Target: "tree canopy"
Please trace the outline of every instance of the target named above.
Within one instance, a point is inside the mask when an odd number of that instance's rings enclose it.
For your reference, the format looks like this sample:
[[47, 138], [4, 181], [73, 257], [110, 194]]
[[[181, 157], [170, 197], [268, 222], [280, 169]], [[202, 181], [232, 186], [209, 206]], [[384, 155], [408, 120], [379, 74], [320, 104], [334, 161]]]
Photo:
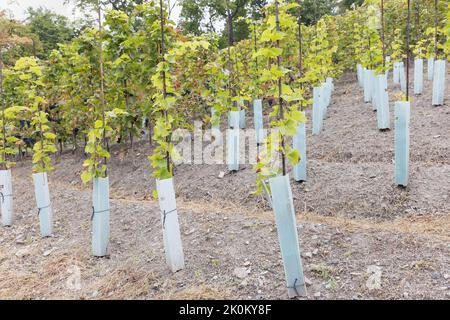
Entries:
[[233, 37], [235, 41], [239, 41], [248, 38], [249, 34], [249, 30], [247, 24], [242, 20], [237, 19], [245, 17], [261, 18], [260, 10], [267, 4], [267, 0], [231, 0], [227, 1], [219, 0], [180, 0], [181, 11], [179, 25], [185, 34], [199, 35], [203, 33], [221, 33], [221, 38], [219, 42], [222, 47], [226, 45], [227, 41], [227, 28], [223, 28], [227, 19], [227, 3], [230, 9], [231, 16], [233, 23]]
[[64, 43], [70, 41], [75, 35], [75, 29], [71, 24], [67, 17], [55, 13], [47, 9], [41, 7], [37, 9], [30, 8], [27, 9], [27, 23], [30, 33], [36, 35], [42, 46], [40, 51], [35, 54], [40, 58], [46, 58], [53, 49], [57, 48], [58, 43]]
[[[221, 33], [221, 38], [219, 42], [222, 47], [226, 46], [227, 28], [225, 28], [227, 17], [227, 1], [219, 0], [180, 0], [181, 12], [179, 25], [185, 34], [200, 35], [204, 33]], [[341, 1], [335, 0], [291, 0], [291, 2], [300, 3], [300, 12], [303, 24], [308, 25], [315, 24], [323, 15], [331, 15], [344, 11], [354, 5], [361, 5], [365, 0], [345, 0]], [[233, 36], [234, 40], [239, 41], [249, 37], [249, 30], [246, 24], [240, 18], [250, 18], [261, 19], [261, 9], [267, 4], [268, 0], [230, 0], [228, 3], [231, 12], [233, 24]]]

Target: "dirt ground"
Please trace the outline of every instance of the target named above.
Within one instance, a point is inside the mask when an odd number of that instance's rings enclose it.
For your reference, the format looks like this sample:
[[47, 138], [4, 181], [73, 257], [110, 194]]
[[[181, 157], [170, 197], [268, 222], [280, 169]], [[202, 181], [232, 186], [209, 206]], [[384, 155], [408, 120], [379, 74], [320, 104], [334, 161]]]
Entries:
[[[50, 187], [55, 215], [55, 237], [40, 239], [39, 228], [29, 161], [19, 164], [13, 171], [15, 223], [12, 227], [0, 228], [0, 298], [39, 299], [65, 298], [86, 299], [223, 299], [288, 299], [273, 213], [261, 196], [253, 196], [255, 177], [250, 165], [243, 165], [239, 172], [219, 177], [220, 171], [227, 172], [225, 165], [181, 165], [177, 167], [175, 181], [186, 268], [172, 275], [165, 264], [158, 204], [151, 199], [154, 182], [147, 157], [150, 151], [148, 145], [140, 144], [127, 153], [121, 146], [114, 146], [109, 170], [111, 186], [111, 228], [110, 257], [93, 259], [90, 254], [91, 188], [81, 184], [79, 176], [83, 155], [64, 154], [57, 165], [57, 170], [50, 174]], [[376, 116], [370, 104], [365, 104], [353, 74], [345, 74], [337, 83], [323, 131], [319, 136], [311, 136], [311, 123], [307, 123], [308, 137], [308, 181], [302, 184], [292, 182], [304, 268], [307, 279], [308, 299], [450, 299], [450, 115], [448, 88], [445, 107], [431, 107], [431, 81], [424, 80], [424, 94], [413, 99], [411, 117], [411, 142], [410, 185], [405, 189], [394, 186], [394, 130], [381, 132], [377, 129]], [[390, 83], [391, 128], [394, 124], [393, 103], [399, 88]], [[78, 287], [72, 281], [78, 273], [80, 281]], [[370, 286], [378, 274], [379, 286]], [[450, 88], [450, 77], [448, 73], [446, 87]]]

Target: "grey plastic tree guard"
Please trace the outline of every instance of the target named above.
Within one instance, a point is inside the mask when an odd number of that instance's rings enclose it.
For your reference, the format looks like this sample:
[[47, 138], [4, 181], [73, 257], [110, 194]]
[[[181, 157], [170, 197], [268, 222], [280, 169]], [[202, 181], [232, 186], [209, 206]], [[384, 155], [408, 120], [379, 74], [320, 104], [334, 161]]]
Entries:
[[279, 176], [269, 179], [269, 182], [272, 193], [272, 201], [280, 246], [284, 267], [285, 275], [289, 297], [292, 298], [300, 296], [306, 296], [306, 288], [300, 252], [299, 241], [298, 235], [291, 188], [288, 175], [284, 176]]
[[363, 69], [361, 64], [357, 64], [357, 74], [358, 84], [360, 88], [363, 88]]
[[239, 104], [239, 110], [240, 114], [239, 119], [239, 128], [241, 129], [245, 129], [246, 127], [246, 109], [243, 108], [244, 103], [241, 99], [238, 104]]
[[13, 198], [12, 181], [11, 170], [0, 170], [0, 194], [2, 222], [2, 226], [11, 226], [13, 222]]
[[40, 227], [40, 232], [42, 237], [48, 237], [52, 235], [53, 231], [53, 216], [49, 191], [47, 172], [33, 174], [33, 178], [35, 190], [35, 194], [39, 217]]
[[184, 260], [184, 256], [179, 223], [177, 211], [173, 179], [169, 178], [170, 179], [156, 180], [156, 184], [160, 209], [160, 213], [162, 225], [164, 246], [165, 252], [166, 262], [172, 272], [177, 272], [185, 267]]
[[409, 156], [410, 136], [409, 132], [410, 114], [410, 102], [404, 101], [397, 101], [395, 104], [395, 182], [397, 185], [406, 187], [408, 185], [409, 169]]
[[229, 120], [230, 120], [228, 133], [227, 150], [227, 162], [229, 171], [239, 171], [239, 137], [240, 133], [239, 126], [240, 111], [230, 111], [229, 116]]
[[[386, 79], [389, 79], [389, 69], [390, 71], [389, 66], [387, 69], [386, 67], [385, 76], [386, 74]], [[386, 57], [386, 63], [388, 67], [391, 60], [391, 57], [389, 56]]]
[[415, 59], [414, 68], [414, 94], [418, 95], [422, 94], [423, 90], [423, 59]]
[[[211, 128], [211, 133], [214, 138], [214, 144], [215, 146], [219, 146], [222, 145], [223, 141], [222, 140], [222, 136], [219, 125], [217, 124], [213, 124]], [[216, 114], [216, 110], [213, 108], [211, 108], [211, 115], [212, 119]]]
[[443, 105], [444, 103], [445, 85], [445, 81], [446, 61], [444, 60], [436, 60], [434, 63], [433, 87], [432, 99], [432, 103], [434, 106]]
[[399, 64], [399, 73], [400, 79], [401, 91], [406, 92], [406, 74], [404, 64], [405, 63], [401, 62]]
[[263, 117], [262, 108], [262, 100], [260, 99], [255, 99], [253, 102], [254, 122], [256, 139], [256, 143], [260, 145], [261, 144], [263, 143], [264, 139]]
[[326, 114], [328, 110], [329, 105], [330, 107], [331, 101], [332, 93], [334, 90], [333, 78], [329, 77], [327, 77], [326, 82], [322, 85], [324, 89], [325, 94], [324, 96], [325, 98]]
[[241, 109], [240, 112], [240, 118], [239, 125], [240, 129], [245, 129], [246, 127], [246, 111], [245, 109]]
[[313, 111], [312, 109], [313, 126], [312, 131], [313, 135], [317, 135], [321, 132], [322, 128], [323, 117], [322, 112], [323, 114], [322, 108], [323, 110], [322, 101], [323, 100], [321, 97], [322, 92], [321, 87], [314, 87], [313, 90]]
[[320, 85], [321, 92], [320, 97], [321, 97], [322, 115], [323, 120], [327, 117], [329, 102], [329, 97], [328, 99], [329, 93], [329, 89], [326, 83], [322, 83], [321, 87]]
[[367, 70], [367, 68], [364, 72], [364, 102], [368, 103], [372, 101], [373, 84], [374, 76], [374, 70]]
[[92, 199], [93, 203], [92, 222], [92, 237], [91, 241], [92, 247], [92, 256], [101, 257], [108, 255], [110, 232], [110, 213], [109, 190], [109, 177], [103, 178], [93, 178], [93, 188]]
[[396, 84], [400, 84], [400, 62], [394, 62], [393, 65], [393, 83]]
[[377, 76], [376, 80], [378, 83], [377, 87], [378, 91], [378, 97], [377, 102], [378, 100], [377, 111], [377, 119], [378, 129], [382, 130], [390, 128], [390, 123], [389, 98], [387, 88], [387, 78], [385, 74], [382, 74]]
[[378, 75], [374, 74], [374, 77], [372, 83], [372, 94], [371, 92], [372, 100], [372, 107], [373, 111], [377, 111], [379, 103], [380, 97], [380, 91], [378, 79]]
[[307, 170], [306, 139], [306, 123], [304, 122], [298, 125], [296, 134], [293, 138], [293, 148], [300, 152], [300, 162], [294, 166], [293, 173], [294, 171], [294, 177], [295, 181], [299, 182], [307, 180]]
[[330, 89], [330, 99], [331, 97], [331, 92], [335, 91], [334, 90], [334, 86], [333, 79], [332, 77], [327, 77], [326, 79], [326, 83], [329, 85]]
[[430, 58], [428, 58], [427, 67], [428, 80], [431, 81], [433, 80], [434, 68], [434, 58], [432, 57]]

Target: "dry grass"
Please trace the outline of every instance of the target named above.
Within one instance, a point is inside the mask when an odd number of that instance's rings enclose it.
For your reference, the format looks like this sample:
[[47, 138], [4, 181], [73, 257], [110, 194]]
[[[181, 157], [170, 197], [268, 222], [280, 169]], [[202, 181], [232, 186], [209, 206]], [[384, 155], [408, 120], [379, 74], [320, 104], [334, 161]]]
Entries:
[[[420, 234], [425, 236], [434, 237], [444, 240], [450, 240], [450, 219], [447, 218], [450, 213], [439, 215], [416, 217], [401, 217], [394, 220], [386, 221], [381, 221], [365, 218], [351, 218], [336, 216], [325, 216], [312, 212], [302, 213], [299, 218], [301, 222], [321, 223], [337, 227], [346, 228], [350, 230], [376, 230], [416, 234]], [[215, 212], [232, 215], [239, 214], [244, 214], [249, 217], [266, 220], [274, 221], [273, 212], [259, 209], [254, 207], [250, 208], [237, 204], [224, 201], [210, 200], [206, 202], [202, 201], [188, 201], [178, 198], [177, 205], [180, 210], [187, 210], [205, 214]], [[134, 198], [120, 198], [114, 200], [122, 202], [135, 203], [140, 203], [145, 202], [154, 204], [154, 200], [138, 200]]]
[[[429, 216], [401, 217], [387, 221], [364, 218], [351, 218], [340, 216], [325, 216], [312, 212], [302, 213], [298, 217], [299, 222], [326, 224], [327, 226], [343, 228], [354, 231], [361, 230], [371, 230], [386, 231], [396, 233], [408, 233], [412, 234], [438, 238], [442, 240], [450, 240], [450, 220], [447, 214]], [[203, 213], [219, 212], [225, 214], [244, 214], [247, 216], [258, 219], [274, 221], [274, 216], [272, 211], [260, 211], [232, 205], [221, 202], [210, 201], [205, 203], [178, 201], [178, 207], [181, 209], [190, 210]]]
[[212, 300], [229, 299], [233, 298], [230, 290], [226, 288], [218, 287], [212, 287], [205, 285], [200, 285], [198, 286], [192, 286], [181, 291], [175, 292], [163, 297], [165, 299], [188, 300]]
[[[179, 285], [174, 278], [169, 278], [157, 271], [149, 271], [148, 265], [140, 263], [132, 258], [111, 263], [100, 260], [93, 260], [86, 248], [78, 242], [68, 242], [63, 250], [52, 252], [49, 257], [42, 258], [43, 247], [29, 245], [29, 257], [20, 258], [15, 256], [11, 248], [0, 246], [0, 299], [147, 299], [221, 299], [234, 298], [233, 287], [226, 284], [187, 283], [183, 280], [184, 287]], [[311, 212], [299, 212], [298, 222], [305, 224], [321, 224], [346, 232], [373, 233], [386, 232], [397, 234], [401, 233], [427, 237], [438, 240], [450, 241], [450, 220], [447, 213], [425, 216], [405, 216], [389, 220], [357, 217], [353, 218], [342, 216], [326, 216]], [[210, 216], [218, 213], [229, 217], [231, 224], [235, 220], [268, 221], [274, 224], [274, 213], [270, 210], [262, 210], [225, 201], [211, 200], [185, 201], [178, 197], [177, 202], [180, 213]], [[81, 290], [69, 290], [66, 284], [71, 266], [76, 266], [81, 270]], [[157, 206], [154, 200], [139, 200], [132, 197], [122, 198], [113, 194], [111, 200], [117, 203], [134, 203], [146, 206]], [[320, 264], [313, 272], [327, 280], [332, 272]], [[430, 267], [423, 261], [416, 261], [413, 269], [422, 270]], [[34, 264], [29, 258], [37, 257]]]
[[152, 285], [155, 281], [155, 277], [153, 273], [147, 272], [143, 269], [125, 265], [119, 269], [113, 271], [101, 277], [91, 280], [86, 290], [98, 291], [98, 296], [94, 298], [105, 299], [135, 299], [148, 297]]
[[36, 296], [36, 294], [42, 286], [42, 278], [37, 274], [26, 271], [22, 271], [17, 269], [11, 270], [1, 270], [0, 273], [1, 274], [0, 281], [0, 299], [30, 299]]
[[351, 219], [343, 217], [334, 217], [324, 216], [312, 213], [301, 214], [300, 220], [302, 221], [326, 224], [330, 226], [342, 228], [355, 231], [370, 230], [385, 231], [395, 233], [405, 233], [426, 236], [436, 238], [443, 240], [450, 240], [450, 236], [449, 232], [450, 228], [450, 220], [447, 215], [416, 217], [405, 217], [397, 218], [391, 221], [375, 221], [371, 219], [363, 218], [357, 218]]

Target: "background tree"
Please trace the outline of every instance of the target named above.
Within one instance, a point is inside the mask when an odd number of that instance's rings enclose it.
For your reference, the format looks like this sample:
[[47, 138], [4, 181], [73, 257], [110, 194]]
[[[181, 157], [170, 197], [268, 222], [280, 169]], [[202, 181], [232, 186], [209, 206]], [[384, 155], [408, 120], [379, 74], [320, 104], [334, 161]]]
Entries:
[[3, 63], [12, 67], [17, 59], [23, 56], [31, 55], [32, 53], [33, 44], [36, 44], [36, 39], [31, 37], [29, 30], [25, 25], [7, 16], [6, 11], [0, 11], [0, 47]]
[[302, 22], [306, 25], [311, 25], [316, 23], [320, 20], [322, 16], [327, 15], [332, 15], [336, 12], [338, 7], [336, 0], [303, 0], [301, 3], [300, 11]]
[[[92, 9], [92, 5], [93, 6], [100, 4], [103, 8], [116, 10], [124, 12], [130, 15], [136, 6], [144, 4], [147, 1], [141, 0], [99, 0], [101, 1], [95, 0], [65, 0], [65, 3], [73, 3], [76, 7], [82, 11]], [[170, 0], [165, 0], [168, 1]]]
[[47, 58], [51, 51], [57, 47], [58, 43], [65, 43], [71, 40], [75, 36], [75, 31], [67, 17], [55, 13], [47, 9], [41, 7], [37, 9], [30, 8], [27, 11], [27, 23], [30, 33], [36, 35], [42, 45], [42, 50], [36, 53], [36, 56], [42, 59]]
[[[227, 11], [226, 1], [218, 0], [180, 0], [181, 9], [180, 20], [179, 25], [185, 34], [190, 34], [199, 35], [203, 33], [215, 32], [221, 34], [218, 45], [222, 48], [227, 45], [227, 29], [224, 27], [228, 18]], [[238, 41], [249, 38], [249, 29], [247, 23], [243, 20], [238, 18], [243, 17], [252, 16], [258, 20], [261, 16], [261, 10], [266, 4], [268, 0], [235, 0], [229, 2], [231, 17], [233, 24], [233, 40]]]
[[113, 10], [122, 11], [128, 14], [131, 14], [135, 7], [144, 3], [144, 0], [103, 0], [103, 4], [107, 6], [109, 5]]
[[342, 0], [339, 4], [339, 9], [341, 13], [346, 12], [344, 11], [353, 7], [351, 6], [361, 6], [364, 2], [364, 0]]

